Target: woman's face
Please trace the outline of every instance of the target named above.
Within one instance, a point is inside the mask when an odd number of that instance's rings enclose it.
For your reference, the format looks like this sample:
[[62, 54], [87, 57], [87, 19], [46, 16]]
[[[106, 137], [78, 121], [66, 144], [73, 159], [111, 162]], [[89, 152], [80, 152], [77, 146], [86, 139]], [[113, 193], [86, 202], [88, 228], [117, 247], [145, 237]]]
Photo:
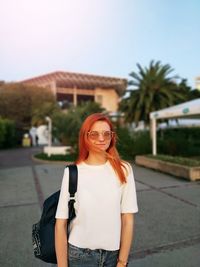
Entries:
[[88, 133], [88, 139], [91, 144], [96, 147], [103, 151], [105, 151], [109, 148], [111, 141], [112, 137], [112, 133], [110, 127], [108, 123], [104, 121], [96, 121], [92, 126], [89, 132]]

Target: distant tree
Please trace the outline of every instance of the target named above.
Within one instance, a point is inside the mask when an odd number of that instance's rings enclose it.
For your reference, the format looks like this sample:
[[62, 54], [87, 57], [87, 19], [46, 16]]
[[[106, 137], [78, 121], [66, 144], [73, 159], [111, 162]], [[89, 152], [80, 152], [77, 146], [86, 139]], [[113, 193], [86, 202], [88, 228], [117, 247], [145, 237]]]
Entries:
[[18, 83], [5, 83], [0, 86], [0, 114], [3, 118], [7, 118], [12, 120], [16, 122], [17, 127], [21, 128], [25, 127], [29, 127], [33, 123], [37, 124], [37, 117], [40, 121], [46, 116], [52, 113], [55, 109], [59, 108], [55, 98], [53, 94], [46, 88], [26, 85]]
[[0, 81], [0, 85], [1, 87], [4, 83], [5, 85], [5, 81], [1, 80]]
[[196, 89], [192, 89], [192, 87], [188, 86], [187, 81], [187, 79], [182, 79], [180, 83], [178, 85], [179, 89], [184, 93], [182, 94], [185, 94], [186, 101], [192, 100], [195, 99], [200, 98], [200, 90]]
[[175, 81], [177, 77], [175, 76], [170, 76], [173, 70], [169, 64], [163, 65], [158, 60], [157, 62], [151, 61], [148, 67], [143, 68], [140, 64], [136, 64], [139, 70], [139, 73], [131, 72], [130, 75], [132, 79], [128, 83], [129, 86], [134, 86], [134, 88], [128, 89], [130, 95], [122, 100], [119, 107], [120, 111], [124, 112], [126, 122], [135, 122], [137, 126], [140, 121], [144, 121], [147, 126], [149, 123], [149, 116], [150, 112], [164, 108], [168, 107], [177, 103], [178, 100], [184, 102], [185, 96], [177, 85]]
[[47, 116], [52, 117], [53, 114], [60, 110], [60, 108], [57, 103], [51, 102], [45, 102], [40, 106], [41, 105], [36, 106], [32, 109], [31, 120], [31, 124], [34, 125], [38, 126], [44, 124], [46, 124], [46, 119], [45, 119]]
[[17, 134], [15, 124], [13, 121], [6, 119], [2, 119], [0, 116], [0, 149], [10, 148], [13, 147], [17, 146]]
[[62, 144], [66, 145], [70, 145], [77, 149], [78, 135], [81, 125], [84, 119], [89, 115], [93, 113], [105, 111], [102, 109], [98, 103], [92, 102], [84, 102], [79, 105], [79, 106], [70, 108], [67, 113], [59, 112], [54, 114], [53, 119], [53, 131], [54, 135]]

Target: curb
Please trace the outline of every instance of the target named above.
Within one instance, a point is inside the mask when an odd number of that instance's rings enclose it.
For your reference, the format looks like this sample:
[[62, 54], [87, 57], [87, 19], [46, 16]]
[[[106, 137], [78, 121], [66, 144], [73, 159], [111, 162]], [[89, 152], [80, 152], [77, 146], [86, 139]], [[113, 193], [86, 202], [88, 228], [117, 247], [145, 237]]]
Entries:
[[46, 163], [49, 164], [51, 163], [56, 164], [54, 163], [58, 164], [63, 165], [73, 164], [75, 162], [69, 161], [61, 161], [49, 160], [45, 160], [39, 159], [35, 157], [34, 156], [33, 154], [31, 157], [34, 162], [42, 163]]

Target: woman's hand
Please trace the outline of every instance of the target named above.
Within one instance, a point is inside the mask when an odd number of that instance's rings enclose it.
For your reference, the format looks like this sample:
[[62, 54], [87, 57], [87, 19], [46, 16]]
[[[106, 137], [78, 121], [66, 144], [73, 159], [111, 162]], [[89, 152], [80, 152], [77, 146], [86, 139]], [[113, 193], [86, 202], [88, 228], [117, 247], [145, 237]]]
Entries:
[[124, 267], [128, 265], [123, 264], [119, 262], [118, 262], [116, 266], [117, 267]]

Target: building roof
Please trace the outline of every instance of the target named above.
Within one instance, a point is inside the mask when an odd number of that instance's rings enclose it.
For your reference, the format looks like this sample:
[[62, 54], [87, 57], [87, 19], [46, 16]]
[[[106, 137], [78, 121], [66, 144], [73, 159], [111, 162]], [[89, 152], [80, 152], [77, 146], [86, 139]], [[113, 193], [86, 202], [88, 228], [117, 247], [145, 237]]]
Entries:
[[84, 89], [85, 88], [89, 89], [102, 88], [112, 88], [116, 90], [119, 95], [121, 95], [125, 90], [127, 85], [127, 81], [126, 79], [110, 77], [87, 74], [76, 73], [70, 72], [69, 72], [58, 71], [54, 72], [39, 76], [28, 79], [21, 81], [23, 83], [33, 85], [37, 84], [38, 85], [47, 84], [52, 82], [56, 82], [56, 86], [59, 87], [69, 87], [71, 88], [75, 86], [75, 87]]

